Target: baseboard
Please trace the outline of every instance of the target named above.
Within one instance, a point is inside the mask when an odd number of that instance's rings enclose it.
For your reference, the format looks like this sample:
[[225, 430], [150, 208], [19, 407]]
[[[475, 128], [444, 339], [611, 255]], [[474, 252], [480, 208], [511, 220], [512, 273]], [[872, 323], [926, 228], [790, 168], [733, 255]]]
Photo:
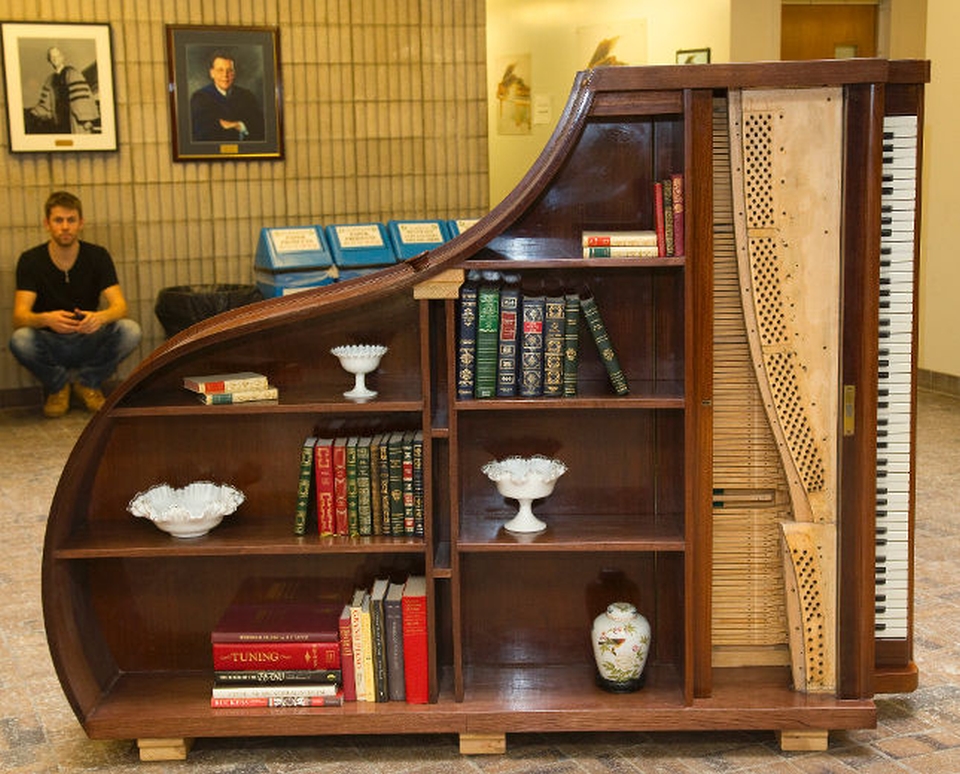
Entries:
[[949, 395], [956, 397], [960, 397], [960, 376], [936, 372], [925, 369], [918, 369], [917, 375], [918, 387], [924, 389]]
[[41, 386], [31, 386], [33, 387], [13, 388], [0, 390], [0, 409], [28, 407], [40, 407], [43, 402], [43, 395]]

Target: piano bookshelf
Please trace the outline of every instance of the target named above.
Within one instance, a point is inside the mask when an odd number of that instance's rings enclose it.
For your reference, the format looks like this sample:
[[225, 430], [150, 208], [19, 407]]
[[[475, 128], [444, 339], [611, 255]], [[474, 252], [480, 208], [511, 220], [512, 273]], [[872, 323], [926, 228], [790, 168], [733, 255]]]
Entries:
[[[823, 748], [831, 730], [873, 727], [876, 693], [913, 690], [918, 676], [912, 653], [912, 541], [918, 192], [926, 61], [841, 61], [600, 68], [579, 75], [554, 135], [514, 192], [467, 231], [427, 252], [363, 277], [253, 304], [203, 321], [155, 350], [111, 395], [77, 442], [64, 469], [50, 512], [43, 554], [43, 604], [48, 643], [63, 690], [86, 733], [94, 739], [137, 739], [144, 759], [184, 757], [195, 736], [454, 733], [466, 753], [504, 751], [509, 732], [769, 729], [786, 749]], [[427, 577], [430, 701], [423, 705], [389, 702], [318, 709], [211, 710], [209, 632], [245, 577], [281, 575], [312, 577], [342, 597], [380, 577]], [[458, 287], [471, 268], [517, 274], [525, 293], [590, 291], [597, 300], [631, 391], [618, 397], [583, 324], [576, 398], [458, 399], [456, 374]], [[424, 537], [350, 539], [292, 535], [300, 446], [309, 434], [374, 432], [422, 430]], [[205, 538], [175, 541], [125, 511], [131, 496], [161, 481], [180, 486], [199, 478], [231, 483], [245, 492], [245, 503]], [[615, 598], [633, 602], [652, 623], [654, 644], [643, 689], [621, 696], [597, 688], [588, 634], [593, 616]], [[583, 259], [580, 238], [584, 230], [645, 230], [653, 227], [652, 182], [679, 170], [685, 181], [685, 255], [666, 258]], [[557, 456], [569, 467], [550, 497], [535, 505], [546, 531], [519, 539], [501, 529], [516, 505], [500, 496], [480, 468], [493, 457], [535, 453]], [[242, 370], [264, 372], [280, 390], [276, 403], [204, 407], [182, 395], [183, 374]], [[352, 383], [328, 349], [361, 341], [390, 347], [370, 381], [377, 399], [353, 404], [341, 396]]]

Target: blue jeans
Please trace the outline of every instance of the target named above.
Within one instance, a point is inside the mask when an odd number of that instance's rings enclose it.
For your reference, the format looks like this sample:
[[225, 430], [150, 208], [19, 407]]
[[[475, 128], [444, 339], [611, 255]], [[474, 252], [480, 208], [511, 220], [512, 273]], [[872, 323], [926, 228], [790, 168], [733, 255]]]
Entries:
[[69, 383], [78, 382], [86, 387], [97, 388], [114, 373], [119, 363], [135, 349], [141, 338], [140, 324], [131, 319], [122, 319], [102, 327], [93, 334], [58, 334], [48, 329], [20, 328], [14, 330], [10, 340], [10, 350], [19, 362], [40, 380], [47, 394], [59, 391]]

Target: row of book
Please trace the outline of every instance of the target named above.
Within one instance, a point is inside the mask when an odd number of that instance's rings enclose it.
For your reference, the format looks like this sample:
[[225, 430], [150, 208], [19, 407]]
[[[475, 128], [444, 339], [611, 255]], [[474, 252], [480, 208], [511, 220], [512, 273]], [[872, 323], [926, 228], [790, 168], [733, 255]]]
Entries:
[[307, 436], [301, 449], [294, 533], [303, 536], [315, 525], [320, 536], [361, 536], [423, 537], [424, 533], [423, 435], [421, 430], [397, 430], [367, 435], [352, 435], [336, 437]]
[[182, 383], [184, 388], [195, 394], [201, 403], [209, 405], [229, 404], [260, 401], [276, 401], [278, 397], [278, 389], [269, 383], [267, 376], [256, 372], [246, 371], [220, 374], [214, 374], [183, 377]]
[[579, 343], [579, 320], [582, 315], [617, 395], [628, 394], [629, 386], [595, 300], [589, 292], [579, 293], [566, 292], [549, 295], [523, 293], [518, 275], [471, 271], [460, 288], [457, 327], [457, 397], [461, 400], [503, 397], [576, 397], [578, 390]]
[[397, 584], [385, 578], [375, 580], [371, 589], [358, 588], [345, 603], [323, 595], [313, 582], [300, 578], [247, 579], [213, 629], [210, 636], [214, 671], [211, 706], [215, 708], [261, 707], [340, 706], [346, 701], [400, 701], [425, 704], [429, 699], [426, 587], [425, 576], [411, 576]]

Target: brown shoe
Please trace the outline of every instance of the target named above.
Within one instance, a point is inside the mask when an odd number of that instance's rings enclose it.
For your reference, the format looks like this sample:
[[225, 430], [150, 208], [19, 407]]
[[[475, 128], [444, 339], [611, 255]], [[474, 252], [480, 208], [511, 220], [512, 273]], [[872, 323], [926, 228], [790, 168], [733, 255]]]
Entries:
[[70, 399], [70, 385], [68, 384], [58, 391], [49, 394], [46, 399], [43, 408], [44, 415], [49, 418], [56, 418], [65, 415], [69, 409]]
[[88, 411], [92, 413], [98, 411], [105, 402], [105, 398], [100, 389], [87, 387], [79, 383], [73, 383], [73, 393], [78, 396]]

